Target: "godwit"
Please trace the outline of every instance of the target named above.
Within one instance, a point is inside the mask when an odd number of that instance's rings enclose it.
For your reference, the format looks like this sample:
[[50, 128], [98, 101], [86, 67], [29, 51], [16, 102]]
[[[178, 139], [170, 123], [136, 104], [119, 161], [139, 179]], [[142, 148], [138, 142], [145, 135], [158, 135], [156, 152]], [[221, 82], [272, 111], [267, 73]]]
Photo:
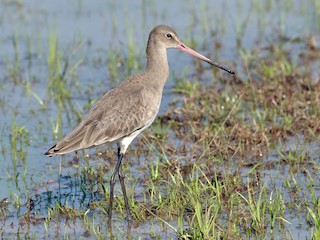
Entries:
[[160, 25], [154, 28], [150, 33], [146, 50], [147, 60], [147, 65], [144, 71], [130, 77], [124, 82], [104, 95], [94, 106], [88, 114], [77, 127], [44, 154], [50, 156], [52, 156], [64, 154], [81, 149], [108, 143], [116, 142], [118, 147], [117, 162], [110, 180], [109, 222], [111, 225], [115, 178], [118, 174], [123, 194], [128, 219], [130, 216], [130, 210], [124, 180], [124, 176], [121, 169], [121, 163], [128, 147], [135, 137], [152, 124], [158, 113], [162, 97], [162, 93], [169, 74], [169, 70], [166, 50], [169, 48], [175, 48], [189, 54], [214, 66], [233, 74], [234, 72], [226, 68], [193, 50], [181, 41], [176, 32], [168, 26]]

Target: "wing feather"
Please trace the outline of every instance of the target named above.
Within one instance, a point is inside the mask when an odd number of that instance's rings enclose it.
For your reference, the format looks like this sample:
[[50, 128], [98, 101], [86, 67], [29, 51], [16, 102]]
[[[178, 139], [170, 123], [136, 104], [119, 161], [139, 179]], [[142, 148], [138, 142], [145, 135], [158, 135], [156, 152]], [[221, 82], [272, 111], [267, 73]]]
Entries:
[[161, 98], [155, 96], [156, 92], [138, 82], [128, 81], [104, 95], [95, 105], [88, 114], [78, 126], [61, 140], [45, 154], [51, 156], [58, 154], [63, 154], [83, 148], [87, 148], [109, 142], [118, 141], [134, 132], [135, 131], [144, 127], [154, 120], [159, 109]]

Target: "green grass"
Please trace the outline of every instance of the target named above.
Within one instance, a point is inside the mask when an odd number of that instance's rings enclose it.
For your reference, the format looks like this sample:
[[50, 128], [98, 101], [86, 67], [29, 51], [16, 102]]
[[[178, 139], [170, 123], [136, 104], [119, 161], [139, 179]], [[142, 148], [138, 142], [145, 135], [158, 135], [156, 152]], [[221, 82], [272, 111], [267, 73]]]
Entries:
[[30, 144], [30, 138], [28, 128], [27, 130], [25, 126], [20, 126], [16, 124], [15, 119], [15, 115], [13, 118], [11, 129], [11, 155], [13, 164], [13, 168], [15, 172], [16, 170], [17, 164], [22, 163], [20, 162], [25, 163], [28, 151], [27, 150], [27, 149]]

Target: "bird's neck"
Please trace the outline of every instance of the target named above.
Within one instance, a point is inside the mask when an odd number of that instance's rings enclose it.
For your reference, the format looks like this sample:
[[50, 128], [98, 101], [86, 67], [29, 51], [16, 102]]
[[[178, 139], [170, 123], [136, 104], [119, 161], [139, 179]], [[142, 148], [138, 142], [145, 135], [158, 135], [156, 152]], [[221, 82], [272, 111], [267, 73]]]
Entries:
[[156, 85], [160, 88], [163, 88], [168, 78], [169, 74], [169, 69], [167, 56], [167, 52], [165, 48], [153, 46], [148, 44], [148, 46], [146, 50], [147, 56], [147, 62], [146, 71], [152, 78], [152, 83]]

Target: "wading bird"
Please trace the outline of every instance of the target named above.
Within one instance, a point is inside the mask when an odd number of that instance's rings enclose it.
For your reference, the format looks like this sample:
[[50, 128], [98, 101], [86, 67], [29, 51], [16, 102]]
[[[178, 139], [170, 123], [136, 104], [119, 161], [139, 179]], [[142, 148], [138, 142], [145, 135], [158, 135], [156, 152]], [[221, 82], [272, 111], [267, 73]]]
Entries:
[[88, 114], [77, 127], [46, 152], [45, 155], [50, 156], [54, 156], [69, 153], [77, 150], [91, 147], [103, 144], [116, 142], [118, 147], [117, 162], [110, 180], [109, 222], [109, 226], [111, 226], [115, 179], [118, 174], [123, 194], [128, 219], [130, 216], [130, 210], [121, 165], [125, 152], [132, 141], [144, 130], [152, 124], [158, 113], [162, 97], [162, 93], [169, 74], [169, 70], [167, 56], [167, 49], [174, 48], [189, 54], [214, 66], [233, 74], [234, 72], [215, 62], [193, 50], [181, 41], [176, 32], [168, 26], [160, 25], [154, 28], [150, 33], [146, 49], [147, 61], [147, 65], [144, 71], [130, 77], [120, 85], [105, 94], [93, 107]]

